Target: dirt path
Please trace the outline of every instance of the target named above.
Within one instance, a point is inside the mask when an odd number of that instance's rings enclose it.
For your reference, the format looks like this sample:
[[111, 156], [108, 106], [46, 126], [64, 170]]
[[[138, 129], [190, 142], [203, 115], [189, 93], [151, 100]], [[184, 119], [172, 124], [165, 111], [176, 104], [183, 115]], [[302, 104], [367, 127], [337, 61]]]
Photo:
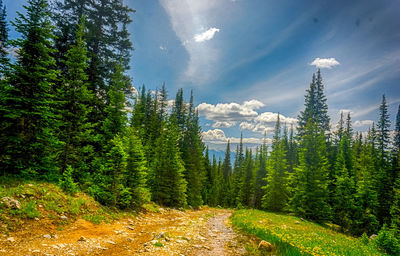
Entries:
[[122, 219], [111, 224], [104, 224], [95, 225], [82, 219], [78, 220], [63, 230], [58, 230], [54, 227], [46, 227], [46, 220], [41, 220], [35, 225], [0, 238], [0, 255], [92, 255], [176, 255], [181, 256], [198, 255], [202, 256], [211, 255], [244, 255], [245, 251], [246, 238], [233, 231], [229, 222], [229, 217], [232, 213], [231, 210], [203, 208], [199, 210], [182, 211], [162, 209], [160, 213], [147, 213], [131, 219]]

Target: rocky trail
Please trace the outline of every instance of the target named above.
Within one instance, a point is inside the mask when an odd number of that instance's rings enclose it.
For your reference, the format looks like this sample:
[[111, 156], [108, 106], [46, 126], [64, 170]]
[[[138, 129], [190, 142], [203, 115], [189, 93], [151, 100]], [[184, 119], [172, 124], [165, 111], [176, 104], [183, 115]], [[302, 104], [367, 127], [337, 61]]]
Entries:
[[94, 224], [80, 218], [62, 230], [47, 224], [45, 219], [38, 220], [24, 230], [19, 230], [0, 238], [0, 255], [119, 255], [177, 255], [181, 256], [198, 255], [204, 256], [209, 255], [242, 255], [246, 254], [245, 245], [250, 242], [248, 238], [235, 232], [230, 225], [229, 218], [233, 211], [222, 209], [203, 208], [198, 210], [181, 211], [169, 209], [161, 209], [159, 213], [143, 213], [134, 218], [121, 219], [112, 223]]

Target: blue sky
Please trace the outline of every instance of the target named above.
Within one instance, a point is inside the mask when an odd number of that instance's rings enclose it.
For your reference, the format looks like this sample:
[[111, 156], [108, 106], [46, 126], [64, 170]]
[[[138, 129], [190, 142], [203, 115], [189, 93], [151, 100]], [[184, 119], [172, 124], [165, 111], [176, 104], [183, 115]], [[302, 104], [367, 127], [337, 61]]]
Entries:
[[[236, 143], [242, 131], [247, 145], [254, 145], [260, 142], [264, 132], [271, 133], [278, 111], [287, 124], [295, 123], [297, 115], [303, 107], [305, 90], [309, 85], [312, 74], [321, 66], [333, 129], [342, 111], [351, 111], [355, 130], [365, 131], [378, 117], [378, 107], [383, 93], [387, 95], [392, 122], [395, 117], [400, 100], [400, 15], [400, 1], [390, 0], [319, 1], [224, 0], [124, 0], [128, 5], [136, 10], [130, 30], [135, 50], [132, 54], [132, 68], [129, 72], [136, 87], [145, 84], [148, 89], [160, 88], [164, 81], [167, 85], [170, 96], [174, 96], [178, 88], [183, 88], [187, 97], [193, 88], [200, 114], [206, 143], [213, 149], [223, 149], [228, 139]], [[14, 12], [21, 9], [23, 1], [5, 0], [10, 18], [15, 18]]]

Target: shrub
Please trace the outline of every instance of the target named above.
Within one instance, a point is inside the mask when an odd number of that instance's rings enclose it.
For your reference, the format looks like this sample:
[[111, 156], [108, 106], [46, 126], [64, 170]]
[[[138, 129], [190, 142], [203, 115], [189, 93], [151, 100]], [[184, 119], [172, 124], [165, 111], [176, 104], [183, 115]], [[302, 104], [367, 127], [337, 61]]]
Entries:
[[64, 172], [62, 177], [59, 181], [59, 186], [67, 193], [73, 195], [79, 191], [77, 183], [74, 182], [73, 175], [73, 169], [72, 167], [68, 165], [66, 170]]
[[391, 255], [400, 255], [400, 246], [399, 241], [396, 237], [393, 231], [389, 230], [386, 225], [384, 225], [378, 234], [374, 241], [376, 244], [378, 248], [383, 250], [387, 253]]

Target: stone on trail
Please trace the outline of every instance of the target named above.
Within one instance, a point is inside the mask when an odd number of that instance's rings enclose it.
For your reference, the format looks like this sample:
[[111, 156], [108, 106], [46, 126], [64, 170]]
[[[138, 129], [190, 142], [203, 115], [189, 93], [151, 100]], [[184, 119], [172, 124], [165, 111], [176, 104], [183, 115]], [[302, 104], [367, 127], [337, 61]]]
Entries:
[[88, 240], [83, 236], [82, 236], [77, 240], [80, 242], [85, 242]]
[[63, 220], [67, 220], [69, 218], [67, 216], [63, 215], [59, 217]]
[[264, 240], [260, 241], [260, 242], [258, 246], [258, 249], [263, 249], [268, 251], [272, 249], [272, 247], [271, 243], [268, 242]]
[[45, 234], [44, 236], [43, 234], [43, 238], [51, 239], [53, 237], [49, 234]]
[[21, 207], [20, 203], [19, 201], [9, 197], [4, 197], [1, 199], [1, 203], [4, 203], [7, 208], [16, 209], [20, 209]]
[[11, 242], [15, 242], [15, 241], [14, 237], [9, 237], [8, 236], [7, 241]]
[[165, 238], [165, 233], [163, 232], [161, 232], [155, 236], [156, 239], [160, 239]]

